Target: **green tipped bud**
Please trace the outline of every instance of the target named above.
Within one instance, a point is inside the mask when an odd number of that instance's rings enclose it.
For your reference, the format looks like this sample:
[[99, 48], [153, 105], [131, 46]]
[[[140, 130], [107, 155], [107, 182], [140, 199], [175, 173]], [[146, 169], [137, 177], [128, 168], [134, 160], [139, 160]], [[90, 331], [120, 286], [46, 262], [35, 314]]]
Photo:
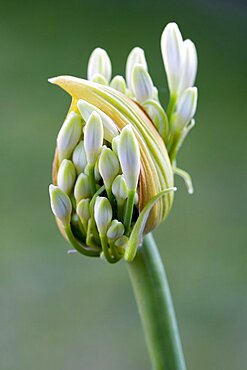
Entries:
[[93, 112], [88, 119], [85, 126], [84, 135], [84, 146], [86, 154], [88, 164], [93, 165], [94, 165], [100, 153], [103, 143], [103, 139], [104, 133], [103, 128], [102, 121], [98, 113], [94, 112]]
[[153, 98], [154, 92], [154, 88], [152, 80], [149, 74], [144, 66], [139, 64], [136, 64], [133, 69], [132, 78], [132, 88], [136, 98], [138, 102], [142, 103], [148, 100]]
[[108, 83], [104, 76], [100, 74], [95, 74], [92, 79], [92, 83], [93, 82], [107, 86], [108, 84]]
[[99, 170], [99, 161], [97, 160], [94, 167], [94, 177], [96, 182], [99, 182], [101, 178], [101, 176]]
[[90, 218], [90, 210], [89, 206], [90, 200], [88, 199], [82, 199], [77, 205], [76, 209], [76, 213], [77, 213], [82, 223], [87, 222]]
[[127, 199], [128, 195], [128, 190], [126, 182], [123, 175], [118, 175], [115, 179], [112, 184], [112, 192], [116, 199]]
[[144, 51], [140, 48], [139, 47], [135, 47], [130, 53], [127, 59], [126, 68], [126, 77], [127, 85], [130, 90], [132, 90], [132, 77], [133, 69], [136, 64], [140, 64], [141, 65], [147, 70], [147, 63], [145, 57]]
[[104, 197], [97, 197], [96, 200], [94, 208], [94, 216], [96, 224], [97, 227], [100, 235], [105, 235], [110, 224], [112, 219], [112, 210], [111, 205], [108, 199]]
[[91, 190], [90, 185], [89, 178], [86, 174], [82, 173], [78, 176], [78, 177], [75, 184], [74, 191], [74, 196], [76, 200], [77, 204], [81, 199], [83, 199], [87, 198], [91, 196]]
[[65, 227], [69, 225], [71, 217], [72, 207], [71, 202], [67, 194], [56, 186], [52, 185], [49, 186], [50, 201], [51, 207], [54, 214], [62, 223]]
[[136, 138], [133, 132], [131, 125], [127, 125], [122, 129], [120, 136], [118, 153], [121, 166], [127, 186], [129, 190], [136, 190], [140, 172], [140, 152], [138, 143]]
[[76, 147], [74, 151], [72, 156], [72, 160], [76, 169], [76, 171], [78, 175], [84, 171], [87, 164], [87, 160], [85, 151], [84, 147], [84, 143], [82, 140]]
[[92, 53], [89, 59], [88, 66], [87, 77], [88, 75], [88, 80], [93, 80], [94, 76], [97, 74], [101, 75], [105, 78], [107, 82], [109, 82], [111, 78], [111, 72], [112, 70], [110, 58], [105, 50], [100, 48], [96, 48]]
[[172, 122], [175, 128], [175, 129], [182, 130], [191, 120], [194, 116], [196, 110], [197, 104], [197, 88], [195, 87], [190, 87], [192, 88], [187, 88], [182, 94], [178, 101], [176, 113], [175, 113], [173, 118], [173, 122]]
[[106, 147], [104, 147], [99, 158], [99, 170], [100, 174], [103, 179], [106, 189], [109, 189], [115, 177], [118, 175], [120, 168], [118, 159], [115, 153], [110, 149]]
[[76, 172], [75, 168], [73, 164], [70, 160], [64, 159], [61, 164], [58, 171], [57, 178], [57, 184], [59, 188], [69, 195], [71, 192], [75, 182], [76, 176]]
[[100, 115], [104, 129], [104, 137], [107, 141], [112, 142], [112, 140], [115, 136], [119, 134], [118, 128], [111, 118], [98, 108], [84, 100], [80, 99], [77, 104], [78, 110], [79, 110], [82, 117], [85, 121], [87, 121], [93, 112], [97, 112]]
[[144, 103], [143, 107], [157, 128], [163, 140], [167, 139], [168, 125], [168, 119], [166, 114], [164, 110], [161, 106], [158, 101], [153, 100], [149, 100]]
[[118, 75], [119, 76], [115, 76], [112, 81], [111, 80], [110, 86], [115, 89], [124, 94], [126, 93], [126, 83], [123, 77]]
[[107, 237], [112, 241], [113, 241], [121, 237], [124, 233], [124, 227], [122, 223], [115, 219], [111, 222], [111, 223], [107, 231]]
[[112, 141], [112, 149], [115, 153], [118, 157], [118, 149], [119, 145], [120, 135], [117, 135]]
[[82, 124], [79, 115], [74, 112], [70, 112], [65, 120], [63, 125], [59, 132], [57, 139], [57, 146], [59, 159], [60, 163], [63, 159], [69, 159], [74, 149], [80, 138], [82, 131]]
[[129, 239], [124, 235], [122, 236], [118, 239], [115, 242], [116, 247], [120, 247], [119, 248], [121, 247], [125, 249], [127, 245]]

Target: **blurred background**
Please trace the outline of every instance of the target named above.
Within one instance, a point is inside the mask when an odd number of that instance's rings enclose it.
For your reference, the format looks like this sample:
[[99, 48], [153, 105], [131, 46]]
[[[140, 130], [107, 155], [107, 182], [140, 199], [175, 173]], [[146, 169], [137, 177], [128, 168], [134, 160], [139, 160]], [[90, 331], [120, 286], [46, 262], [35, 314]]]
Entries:
[[243, 1], [190, 1], [132, 1], [69, 0], [33, 2], [1, 1], [0, 26], [0, 78], [1, 88], [0, 111], [0, 171], [1, 175], [0, 190], [1, 233], [0, 264], [0, 370], [75, 370], [79, 369], [106, 370], [150, 370], [149, 361], [134, 298], [124, 262], [111, 266], [99, 260], [66, 254], [68, 246], [57, 230], [49, 205], [48, 185], [51, 181], [51, 167], [57, 134], [70, 103], [69, 97], [56, 87], [48, 84], [47, 78], [61, 74], [69, 74], [85, 78], [87, 61], [92, 50], [98, 46], [105, 48], [111, 56], [114, 74], [123, 74], [127, 55], [134, 45], [144, 47], [154, 83], [161, 88], [163, 102], [167, 104], [166, 80], [159, 47], [160, 36], [164, 26], [171, 21], [177, 21], [185, 38], [191, 38], [196, 44], [199, 56], [199, 67], [197, 83], [200, 92], [197, 123], [179, 155], [179, 165], [192, 174], [196, 191], [192, 197], [188, 195], [182, 181], [176, 179], [178, 190], [173, 210], [167, 221], [155, 233], [167, 271], [176, 309], [188, 370], [240, 370], [246, 368], [247, 358], [247, 307], [246, 166], [246, 125], [247, 107], [246, 74], [247, 52], [246, 43], [247, 9]]

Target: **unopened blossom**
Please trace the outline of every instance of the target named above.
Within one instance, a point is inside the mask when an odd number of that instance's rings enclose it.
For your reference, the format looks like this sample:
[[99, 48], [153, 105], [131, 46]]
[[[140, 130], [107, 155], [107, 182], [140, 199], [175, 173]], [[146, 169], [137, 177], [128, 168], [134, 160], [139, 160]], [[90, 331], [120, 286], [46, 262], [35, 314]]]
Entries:
[[161, 41], [161, 49], [169, 87], [169, 103], [161, 101], [149, 69], [144, 52], [140, 47], [134, 47], [127, 58], [125, 79], [122, 75], [112, 76], [112, 67], [110, 59], [105, 50], [100, 48], [95, 49], [89, 59], [87, 80], [70, 76], [61, 76], [50, 79], [51, 83], [58, 85], [72, 97], [72, 104], [59, 132], [53, 167], [53, 183], [50, 187], [50, 195], [51, 207], [63, 235], [78, 252], [87, 256], [100, 257], [113, 264], [123, 258], [132, 262], [145, 235], [157, 227], [168, 215], [172, 207], [174, 195], [174, 174], [182, 175], [191, 194], [193, 188], [190, 176], [183, 170], [177, 167], [177, 154], [185, 138], [193, 126], [197, 103], [197, 89], [194, 85], [197, 67], [196, 49], [192, 41], [183, 39], [178, 26], [174, 23], [169, 23], [163, 31]]

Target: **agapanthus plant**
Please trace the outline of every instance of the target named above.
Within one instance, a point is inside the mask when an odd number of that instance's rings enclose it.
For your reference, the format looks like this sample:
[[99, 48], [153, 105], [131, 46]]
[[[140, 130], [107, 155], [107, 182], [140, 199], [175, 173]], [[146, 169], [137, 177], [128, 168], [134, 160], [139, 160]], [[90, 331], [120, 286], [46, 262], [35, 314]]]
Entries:
[[55, 216], [60, 230], [73, 248], [70, 252], [78, 252], [89, 257], [98, 257], [113, 264], [124, 258], [127, 263], [140, 311], [153, 366], [154, 369], [185, 369], [184, 361], [165, 273], [151, 233], [168, 215], [172, 206], [174, 195], [174, 173], [184, 177], [189, 193], [193, 192], [191, 177], [184, 171], [177, 167], [177, 154], [185, 138], [195, 123], [194, 118], [197, 102], [197, 90], [194, 84], [197, 67], [197, 58], [195, 46], [190, 40], [183, 40], [176, 23], [169, 23], [164, 30], [161, 39], [161, 48], [170, 94], [166, 110], [161, 103], [158, 90], [150, 75], [144, 52], [141, 48], [135, 47], [127, 58], [125, 78], [119, 75], [112, 77], [112, 68], [110, 58], [104, 49], [96, 48], [89, 58], [87, 80], [69, 76], [56, 77], [48, 80], [64, 89], [72, 98], [71, 106], [57, 137], [57, 144], [53, 166], [53, 183], [49, 189], [52, 210]]

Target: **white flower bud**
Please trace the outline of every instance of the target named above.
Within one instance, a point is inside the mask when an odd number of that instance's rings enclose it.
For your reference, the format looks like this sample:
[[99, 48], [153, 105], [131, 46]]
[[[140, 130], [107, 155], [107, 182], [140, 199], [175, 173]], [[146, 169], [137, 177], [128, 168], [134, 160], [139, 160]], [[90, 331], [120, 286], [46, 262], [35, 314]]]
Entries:
[[108, 84], [108, 83], [104, 76], [100, 74], [95, 74], [92, 79], [92, 83], [93, 82], [107, 86]]
[[85, 168], [87, 164], [87, 160], [85, 151], [84, 147], [84, 143], [85, 142], [81, 141], [80, 142], [76, 147], [74, 151], [73, 150], [72, 160], [76, 169], [78, 175], [85, 170]]
[[135, 64], [141, 64], [147, 71], [147, 63], [145, 57], [144, 51], [140, 48], [139, 47], [135, 47], [130, 53], [128, 56], [126, 66], [126, 77], [127, 85], [130, 90], [132, 90], [132, 75]]
[[139, 64], [136, 64], [133, 69], [132, 78], [132, 88], [136, 98], [138, 102], [142, 103], [146, 101], [147, 100], [152, 99], [154, 92], [154, 86], [151, 78], [149, 74], [144, 66]]
[[114, 77], [110, 84], [111, 87], [124, 94], [125, 94], [126, 90], [126, 83], [123, 77], [118, 75]]
[[186, 88], [191, 87], [194, 85], [197, 69], [197, 54], [196, 49], [194, 43], [190, 40], [188, 39], [183, 42], [183, 49], [184, 57], [179, 87], [179, 91], [182, 93]]
[[91, 104], [81, 99], [77, 102], [77, 106], [79, 110], [81, 115], [85, 121], [87, 121], [92, 113], [96, 112], [100, 115], [104, 129], [104, 137], [107, 141], [112, 142], [112, 140], [115, 136], [119, 134], [118, 128], [117, 127], [111, 118], [109, 117], [102, 111], [98, 108]]
[[76, 208], [76, 212], [80, 219], [82, 223], [89, 220], [90, 216], [90, 210], [89, 206], [90, 200], [88, 199], [81, 199], [79, 203], [78, 203]]
[[56, 186], [52, 185], [49, 186], [50, 201], [51, 207], [54, 214], [63, 224], [64, 226], [68, 226], [70, 222], [71, 217], [72, 207], [71, 202], [67, 194], [60, 189]]
[[195, 87], [190, 87], [184, 91], [179, 99], [177, 106], [176, 112], [174, 116], [173, 123], [175, 128], [179, 130], [182, 130], [191, 120], [194, 116], [196, 110], [197, 104], [197, 88]]
[[118, 239], [115, 242], [116, 247], [120, 247], [119, 248], [121, 247], [126, 248], [127, 244], [129, 239], [124, 235], [122, 236]]
[[131, 125], [127, 125], [122, 129], [120, 136], [118, 153], [121, 166], [128, 189], [129, 190], [136, 190], [140, 172], [140, 154], [139, 145], [135, 136], [132, 129]]
[[124, 233], [124, 227], [122, 223], [115, 219], [111, 222], [111, 223], [107, 231], [107, 235], [108, 239], [112, 240], [112, 241], [117, 239], [121, 237]]
[[59, 159], [60, 163], [63, 159], [69, 159], [74, 149], [80, 138], [82, 131], [82, 124], [79, 115], [74, 112], [70, 112], [64, 122], [59, 132], [57, 139], [57, 146]]
[[99, 74], [103, 76], [106, 80], [108, 82], [110, 81], [111, 77], [111, 72], [112, 70], [110, 58], [105, 50], [100, 48], [96, 48], [92, 53], [89, 59], [88, 65], [87, 76], [88, 80], [93, 80], [93, 78], [95, 74]]
[[75, 168], [73, 164], [70, 160], [64, 159], [61, 164], [58, 171], [57, 178], [57, 184], [59, 188], [69, 195], [71, 192], [75, 182], [76, 176], [76, 172]]
[[103, 141], [103, 134], [104, 136], [102, 121], [98, 113], [97, 112], [93, 112], [88, 119], [85, 126], [84, 135], [84, 146], [86, 154], [87, 160], [87, 161], [90, 165], [94, 165], [100, 153], [102, 147]]
[[78, 176], [78, 177], [75, 184], [74, 191], [74, 195], [77, 203], [82, 199], [83, 199], [87, 198], [91, 196], [91, 192], [89, 178], [86, 174], [82, 173]]
[[94, 173], [95, 181], [98, 182], [100, 181], [101, 177], [99, 170], [99, 161], [97, 160], [94, 167]]
[[112, 149], [118, 157], [118, 150], [120, 135], [118, 135], [114, 137], [112, 141]]
[[100, 155], [99, 160], [99, 170], [100, 174], [103, 179], [106, 189], [110, 188], [111, 185], [115, 177], [118, 175], [120, 168], [118, 159], [115, 153], [110, 149], [106, 147], [104, 147]]
[[181, 68], [183, 61], [183, 42], [181, 34], [178, 27], [176, 23], [169, 23], [165, 28], [162, 34], [161, 39], [161, 50], [164, 64], [167, 76], [168, 83], [171, 94], [177, 92], [178, 90], [181, 73]]
[[123, 175], [118, 175], [115, 179], [112, 184], [112, 192], [116, 199], [127, 199], [128, 195], [128, 190], [126, 182]]
[[154, 100], [147, 100], [143, 105], [143, 107], [149, 116], [152, 120], [158, 130], [160, 134], [164, 141], [166, 139], [166, 135], [168, 130], [168, 119], [166, 114], [164, 110], [158, 101]]
[[104, 197], [97, 197], [96, 200], [94, 208], [94, 216], [97, 227], [100, 235], [105, 235], [110, 224], [112, 219], [112, 210], [111, 205], [108, 199]]

